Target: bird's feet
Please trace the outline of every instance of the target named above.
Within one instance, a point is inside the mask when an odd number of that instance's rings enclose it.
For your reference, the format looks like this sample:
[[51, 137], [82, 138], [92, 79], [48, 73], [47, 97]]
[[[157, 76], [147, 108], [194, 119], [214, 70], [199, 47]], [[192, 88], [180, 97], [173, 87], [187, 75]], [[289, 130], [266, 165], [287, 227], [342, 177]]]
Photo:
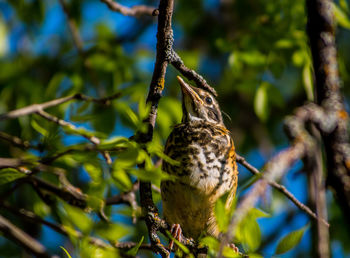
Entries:
[[238, 254], [241, 252], [239, 251], [238, 247], [234, 246], [236, 245], [232, 243], [228, 245], [229, 247], [230, 248], [235, 252]]
[[171, 227], [170, 233], [174, 239], [172, 239], [171, 240], [169, 243], [169, 250], [171, 251], [173, 248], [174, 244], [174, 240], [175, 239], [180, 242], [181, 244], [182, 238], [182, 230], [180, 224], [173, 224]]

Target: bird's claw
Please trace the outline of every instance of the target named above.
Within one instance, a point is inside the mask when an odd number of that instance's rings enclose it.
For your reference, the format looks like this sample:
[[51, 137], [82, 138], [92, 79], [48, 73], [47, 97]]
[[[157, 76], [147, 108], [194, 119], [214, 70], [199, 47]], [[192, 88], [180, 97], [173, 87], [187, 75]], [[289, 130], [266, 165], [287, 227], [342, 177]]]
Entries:
[[239, 251], [238, 247], [236, 247], [232, 242], [230, 245], [229, 243], [229, 248], [231, 248], [234, 252], [239, 253]]
[[169, 250], [171, 251], [173, 248], [174, 244], [174, 240], [175, 239], [180, 242], [181, 244], [182, 238], [182, 230], [180, 224], [173, 224], [171, 227], [170, 233], [174, 239], [172, 239], [171, 240], [169, 243]]

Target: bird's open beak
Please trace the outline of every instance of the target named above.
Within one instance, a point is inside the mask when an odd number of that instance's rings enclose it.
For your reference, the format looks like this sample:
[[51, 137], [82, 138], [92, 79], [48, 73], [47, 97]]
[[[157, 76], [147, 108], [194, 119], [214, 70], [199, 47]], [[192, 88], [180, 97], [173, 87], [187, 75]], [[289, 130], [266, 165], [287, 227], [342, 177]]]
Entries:
[[185, 95], [189, 96], [192, 100], [193, 101], [198, 103], [203, 104], [203, 102], [202, 100], [197, 93], [193, 90], [191, 86], [186, 83], [180, 76], [177, 76], [177, 78], [180, 84], [182, 91], [183, 95]]

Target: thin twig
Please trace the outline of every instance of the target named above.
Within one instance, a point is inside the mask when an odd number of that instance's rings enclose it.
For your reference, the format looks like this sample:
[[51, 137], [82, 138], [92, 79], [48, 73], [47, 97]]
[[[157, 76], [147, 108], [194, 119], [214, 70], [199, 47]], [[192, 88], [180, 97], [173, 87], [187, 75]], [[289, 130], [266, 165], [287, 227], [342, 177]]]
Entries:
[[170, 61], [173, 66], [184, 75], [187, 79], [192, 80], [195, 82], [198, 87], [203, 88], [203, 89], [208, 91], [215, 96], [217, 96], [215, 89], [210, 86], [203, 77], [190, 68], [186, 67], [184, 63], [178, 54], [173, 50], [172, 51], [171, 57]]
[[[317, 216], [309, 207], [302, 203], [298, 200], [296, 198], [291, 192], [286, 189], [286, 187], [273, 181], [269, 181], [268, 184], [273, 187], [279, 191], [283, 194], [296, 205], [299, 209], [303, 211], [311, 217], [318, 221], [319, 219]], [[256, 175], [262, 175], [260, 171], [256, 168], [247, 162], [244, 157], [240, 156], [241, 155], [236, 154], [236, 161], [245, 167], [251, 172]], [[323, 219], [320, 220], [323, 222], [328, 228], [330, 224]]]
[[310, 206], [315, 210], [320, 220], [317, 221], [311, 224], [312, 244], [313, 256], [324, 258], [330, 257], [329, 246], [329, 228], [322, 224], [321, 220], [327, 219], [327, 213], [326, 190], [324, 181], [324, 176], [322, 154], [320, 142], [321, 137], [319, 132], [313, 124], [310, 131], [316, 141], [317, 146], [314, 152], [307, 154], [304, 159], [305, 169], [307, 173], [308, 183], [308, 194]]
[[35, 149], [39, 149], [39, 147], [35, 145], [30, 144], [30, 142], [25, 140], [23, 140], [18, 137], [8, 134], [4, 132], [0, 132], [0, 139], [2, 139], [10, 143], [15, 146], [20, 147], [24, 149], [30, 149], [28, 148]]
[[55, 257], [59, 257], [57, 256], [51, 256], [43, 245], [26, 233], [6, 219], [2, 216], [0, 214], [0, 230], [5, 237], [12, 240], [18, 244], [23, 248], [37, 257], [44, 258]]
[[304, 155], [308, 148], [305, 143], [298, 142], [291, 147], [281, 152], [275, 157], [268, 162], [267, 166], [262, 178], [257, 181], [249, 192], [240, 203], [235, 212], [229, 224], [227, 232], [223, 235], [218, 256], [219, 257], [223, 257], [222, 254], [224, 247], [228, 245], [233, 238], [235, 234], [235, 230], [237, 226], [242, 220], [248, 212], [255, 204], [259, 198], [265, 191], [269, 181], [275, 181], [281, 178], [286, 171], [298, 160]]
[[56, 99], [46, 102], [39, 104], [35, 104], [31, 105], [5, 113], [0, 115], [0, 121], [3, 120], [8, 119], [12, 119], [27, 115], [38, 112], [38, 111], [42, 110], [62, 104], [72, 100], [77, 100], [90, 101], [103, 104], [107, 104], [108, 102], [112, 100], [120, 97], [122, 93], [117, 93], [111, 96], [102, 98], [101, 99], [88, 97], [80, 93], [78, 93], [73, 95]]
[[30, 114], [34, 113], [47, 108], [59, 105], [72, 100], [74, 99], [78, 99], [78, 95], [79, 97], [80, 95], [75, 94], [75, 95], [65, 97], [49, 101], [41, 104], [37, 104], [29, 105], [29, 106], [14, 110], [4, 114], [0, 115], [0, 121], [6, 119], [11, 119]]
[[[110, 245], [106, 243], [102, 240], [96, 237], [86, 236], [81, 232], [71, 228], [68, 231], [66, 227], [59, 224], [55, 224], [46, 220], [42, 219], [41, 217], [30, 211], [22, 208], [18, 209], [14, 207], [9, 205], [10, 204], [0, 202], [0, 206], [10, 212], [24, 219], [34, 223], [47, 226], [56, 232], [65, 236], [73, 236], [81, 239], [85, 237], [88, 239], [89, 243], [104, 249], [113, 247], [122, 250], [128, 250], [136, 246], [138, 243], [130, 242], [117, 242]], [[150, 249], [150, 245], [142, 244], [139, 249]]]
[[70, 204], [84, 209], [87, 205], [87, 195], [83, 193], [78, 189], [72, 186], [71, 187], [67, 187], [67, 185], [63, 186], [64, 187], [59, 187], [40, 178], [32, 176], [28, 177], [27, 176], [28, 181], [33, 185], [34, 189], [43, 189], [55, 195]]
[[[87, 139], [94, 144], [97, 145], [100, 143], [100, 139], [90, 133], [84, 133], [86, 132], [80, 130], [74, 125], [73, 124], [54, 116], [42, 110], [40, 110], [36, 112], [36, 113], [44, 118], [57, 124], [63, 127], [66, 127], [71, 130]], [[102, 155], [106, 161], [107, 164], [112, 164], [112, 160], [108, 152], [106, 151], [100, 151]]]
[[106, 4], [110, 10], [121, 13], [122, 15], [129, 16], [141, 17], [142, 16], [155, 16], [159, 13], [155, 11], [156, 8], [143, 5], [139, 5], [131, 7], [127, 7], [120, 4], [112, 0], [99, 0], [102, 2]]
[[77, 25], [74, 19], [71, 17], [69, 9], [67, 5], [64, 0], [59, 0], [60, 3], [64, 12], [66, 15], [68, 21], [68, 25], [72, 35], [73, 41], [77, 49], [80, 54], [83, 54], [83, 42], [80, 35]]
[[[36, 113], [46, 119], [59, 125], [63, 127], [65, 127], [76, 132], [79, 130], [76, 126], [71, 123], [59, 118], [52, 115], [42, 110], [37, 110]], [[88, 133], [86, 133], [83, 131], [79, 131], [79, 135], [80, 135], [87, 139], [94, 144], [96, 144], [96, 145], [100, 143], [100, 139], [93, 135]]]

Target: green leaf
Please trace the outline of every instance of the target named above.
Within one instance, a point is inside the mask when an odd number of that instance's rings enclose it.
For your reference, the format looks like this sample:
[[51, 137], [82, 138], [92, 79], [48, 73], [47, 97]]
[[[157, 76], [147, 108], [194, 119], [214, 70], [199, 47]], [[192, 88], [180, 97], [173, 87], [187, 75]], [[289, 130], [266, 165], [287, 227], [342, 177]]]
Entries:
[[5, 23], [1, 15], [0, 20], [0, 57], [1, 57], [5, 56], [9, 49], [9, 46], [7, 38], [8, 31]]
[[136, 256], [137, 253], [140, 247], [143, 242], [144, 238], [144, 236], [142, 236], [140, 240], [135, 247], [134, 247], [127, 252], [128, 255], [132, 256]]
[[304, 65], [302, 76], [303, 74], [303, 83], [307, 97], [309, 101], [313, 101], [314, 100], [313, 87], [313, 81], [311, 69], [311, 64], [312, 63], [308, 62]]
[[246, 250], [250, 251], [250, 252], [254, 251], [260, 246], [261, 240], [261, 233], [259, 225], [256, 220], [260, 217], [266, 217], [270, 216], [266, 213], [258, 209], [254, 208], [249, 211], [249, 212], [243, 220], [239, 225], [236, 232], [236, 237], [238, 241], [242, 243]]
[[[181, 243], [176, 239], [173, 237], [169, 231], [166, 232], [168, 236], [171, 240], [173, 240], [177, 247], [178, 246], [181, 250], [181, 251], [185, 253], [185, 254], [189, 254], [189, 250], [186, 246]], [[180, 255], [181, 257], [183, 256], [181, 255]]]
[[107, 140], [103, 140], [98, 146], [102, 149], [117, 148], [125, 148], [128, 146], [129, 140], [125, 137], [118, 136]]
[[132, 188], [132, 184], [131, 180], [128, 175], [125, 171], [124, 169], [114, 168], [113, 169], [111, 174], [115, 184], [116, 184], [119, 189], [123, 191], [127, 191], [131, 189]]
[[172, 176], [162, 171], [160, 167], [155, 167], [151, 169], [132, 169], [128, 170], [129, 173], [135, 176], [139, 179], [143, 181], [158, 182], [156, 181], [163, 180], [173, 180], [174, 178], [174, 176]]
[[93, 222], [86, 213], [82, 210], [78, 208], [72, 206], [65, 203], [62, 203], [67, 215], [67, 219], [77, 227], [84, 233], [89, 233], [92, 228], [93, 224]]
[[227, 194], [217, 200], [215, 206], [215, 213], [216, 221], [217, 221], [220, 232], [225, 232], [227, 228], [229, 221], [229, 216], [228, 211], [226, 208], [226, 206]]
[[84, 163], [84, 168], [91, 178], [93, 182], [98, 183], [102, 181], [103, 179], [102, 172], [101, 168], [97, 167], [94, 165], [90, 163], [86, 163], [85, 165]]
[[56, 97], [56, 92], [57, 92], [60, 85], [65, 77], [65, 74], [60, 72], [58, 72], [52, 77], [46, 89], [45, 95], [48, 97]]
[[290, 39], [282, 39], [278, 40], [275, 44], [275, 45], [277, 48], [286, 49], [292, 48], [294, 46], [294, 42]]
[[116, 102], [115, 105], [116, 110], [121, 117], [123, 122], [127, 125], [133, 129], [138, 129], [138, 127], [142, 124], [142, 120], [140, 120], [138, 116], [129, 105], [127, 102], [123, 102], [119, 101], [120, 102]]
[[25, 174], [18, 171], [18, 170], [11, 168], [0, 169], [0, 185], [1, 185], [12, 182], [16, 180], [25, 176]]
[[113, 166], [114, 169], [120, 169], [129, 168], [134, 166], [137, 164], [138, 158], [140, 154], [140, 150], [136, 147], [134, 146], [130, 146], [129, 148], [119, 153], [116, 160], [114, 161]]
[[296, 67], [300, 67], [301, 66], [305, 63], [306, 59], [306, 54], [304, 50], [298, 50], [293, 53], [292, 58], [293, 63]]
[[336, 20], [340, 26], [341, 26], [347, 29], [350, 29], [350, 20], [347, 14], [334, 3], [332, 1], [332, 6], [333, 10]]
[[290, 250], [299, 244], [302, 238], [307, 227], [304, 227], [300, 229], [292, 232], [282, 238], [278, 244], [275, 254], [280, 255], [278, 254], [282, 254]]
[[182, 163], [178, 161], [172, 159], [163, 152], [163, 146], [156, 142], [157, 141], [153, 141], [148, 144], [147, 145], [147, 150], [151, 155], [155, 155], [160, 158], [167, 162], [168, 163], [175, 166], [178, 166]]
[[34, 129], [39, 133], [44, 136], [47, 137], [49, 136], [49, 132], [43, 127], [33, 119], [31, 119], [31, 125], [33, 128]]
[[270, 214], [267, 213], [259, 209], [255, 208], [251, 209], [249, 212], [249, 216], [251, 216], [256, 219], [258, 218], [265, 217], [270, 217]]
[[269, 83], [265, 82], [261, 82], [263, 83], [261, 84], [256, 92], [255, 98], [254, 101], [254, 109], [256, 114], [262, 121], [266, 121], [269, 112], [268, 111], [268, 97], [267, 90], [268, 92]]
[[247, 244], [249, 248], [249, 251], [254, 251], [260, 246], [261, 240], [261, 233], [260, 228], [256, 220], [254, 219], [249, 219], [244, 225], [244, 234], [245, 244]]
[[114, 242], [127, 235], [128, 234], [132, 233], [132, 228], [125, 225], [116, 224], [104, 223], [100, 223], [96, 225], [96, 233], [107, 240], [110, 241]]
[[201, 244], [202, 244], [209, 247], [210, 249], [214, 250], [218, 250], [219, 248], [220, 242], [215, 238], [211, 236], [207, 236], [205, 237], [200, 240]]

